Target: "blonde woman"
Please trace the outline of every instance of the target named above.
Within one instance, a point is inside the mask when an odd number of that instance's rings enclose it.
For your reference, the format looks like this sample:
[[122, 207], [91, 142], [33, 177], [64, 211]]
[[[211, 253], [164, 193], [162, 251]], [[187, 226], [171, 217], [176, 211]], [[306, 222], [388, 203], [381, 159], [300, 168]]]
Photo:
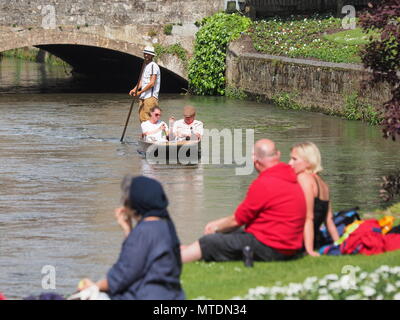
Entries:
[[291, 150], [289, 165], [291, 165], [297, 175], [298, 180], [303, 190], [306, 199], [307, 209], [307, 214], [304, 229], [304, 244], [307, 254], [314, 256], [319, 256], [319, 253], [314, 250], [318, 248], [320, 226], [324, 222], [334, 242], [339, 239], [339, 235], [333, 220], [332, 206], [330, 200], [329, 189], [327, 185], [319, 175], [322, 170], [320, 151], [314, 143], [310, 142], [295, 144]]

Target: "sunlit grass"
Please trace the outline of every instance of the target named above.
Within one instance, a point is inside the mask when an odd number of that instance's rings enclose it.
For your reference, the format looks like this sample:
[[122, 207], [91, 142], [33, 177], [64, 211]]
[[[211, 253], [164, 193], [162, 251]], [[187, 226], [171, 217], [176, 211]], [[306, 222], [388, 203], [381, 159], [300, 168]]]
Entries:
[[292, 282], [302, 282], [308, 277], [314, 276], [319, 277], [332, 273], [341, 274], [342, 268], [347, 265], [358, 266], [364, 270], [370, 272], [382, 265], [396, 266], [400, 265], [400, 250], [379, 255], [369, 256], [357, 255], [353, 256], [349, 255], [340, 256], [336, 257], [332, 256], [324, 256], [316, 258], [310, 257], [305, 257], [295, 261], [285, 262], [255, 262], [253, 268], [246, 268], [242, 262], [207, 263], [201, 262], [190, 263], [184, 265], [182, 277], [183, 287], [189, 300], [199, 297], [205, 297], [213, 299], [229, 299], [235, 296], [244, 296], [250, 288], [254, 288], [258, 286], [273, 286], [278, 282], [282, 285], [286, 285]]
[[364, 45], [369, 43], [370, 42], [370, 38], [371, 36], [375, 36], [375, 37], [379, 34], [370, 32], [371, 33], [364, 33], [362, 29], [360, 28], [355, 28], [357, 29], [352, 29], [339, 32], [332, 34], [325, 35], [324, 38], [325, 39], [335, 43], [346, 45]]

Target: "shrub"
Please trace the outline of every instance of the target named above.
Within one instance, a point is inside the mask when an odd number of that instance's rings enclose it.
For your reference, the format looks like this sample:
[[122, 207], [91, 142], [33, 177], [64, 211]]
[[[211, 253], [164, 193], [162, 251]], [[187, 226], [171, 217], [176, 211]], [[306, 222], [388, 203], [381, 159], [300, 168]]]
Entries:
[[167, 35], [171, 35], [172, 33], [173, 26], [172, 24], [168, 24], [164, 26], [164, 34]]
[[212, 16], [204, 18], [201, 22], [196, 24], [201, 27], [196, 36], [194, 51], [194, 55], [189, 64], [189, 88], [192, 93], [199, 95], [225, 95], [225, 89], [226, 49], [229, 42], [239, 37], [242, 31], [246, 31], [251, 24], [251, 20], [238, 14], [232, 14], [218, 13]]
[[380, 112], [373, 106], [365, 102], [361, 101], [357, 93], [354, 93], [346, 97], [345, 105], [343, 111], [343, 115], [346, 119], [351, 120], [361, 120], [368, 123], [372, 125], [376, 125], [380, 124], [382, 120], [382, 116]]

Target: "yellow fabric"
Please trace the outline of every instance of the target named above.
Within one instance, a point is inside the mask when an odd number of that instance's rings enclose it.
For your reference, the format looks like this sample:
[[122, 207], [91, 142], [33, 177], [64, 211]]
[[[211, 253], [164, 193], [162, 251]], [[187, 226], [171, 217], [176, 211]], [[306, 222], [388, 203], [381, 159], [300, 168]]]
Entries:
[[392, 216], [384, 216], [383, 218], [379, 220], [379, 225], [381, 226], [383, 235], [384, 234], [387, 234], [393, 227], [394, 221], [394, 217]]

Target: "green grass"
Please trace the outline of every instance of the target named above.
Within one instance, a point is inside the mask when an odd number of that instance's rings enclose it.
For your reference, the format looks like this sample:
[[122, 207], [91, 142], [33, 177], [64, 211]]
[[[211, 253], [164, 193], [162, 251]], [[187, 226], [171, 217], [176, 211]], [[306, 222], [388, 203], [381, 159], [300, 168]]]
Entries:
[[365, 35], [359, 27], [353, 30], [343, 30], [341, 24], [341, 19], [336, 18], [329, 16], [322, 16], [316, 15], [312, 17], [293, 16], [289, 18], [273, 18], [254, 22], [248, 34], [252, 38], [254, 47], [257, 51], [268, 54], [281, 55], [296, 58], [312, 58], [329, 62], [362, 63], [359, 54], [362, 47], [369, 42], [370, 34]]
[[286, 262], [255, 262], [253, 268], [245, 268], [242, 262], [207, 263], [203, 262], [198, 262], [186, 264], [183, 266], [182, 283], [188, 299], [194, 299], [200, 297], [204, 297], [214, 299], [229, 299], [236, 296], [242, 296], [246, 294], [250, 288], [254, 288], [258, 286], [274, 286], [278, 281], [282, 285], [286, 285], [292, 282], [302, 282], [308, 277], [315, 276], [320, 277], [332, 273], [340, 274], [343, 266], [350, 265], [357, 266], [366, 271], [370, 272], [382, 265], [397, 266], [400, 264], [400, 250], [372, 256], [357, 255], [353, 256], [348, 255], [335, 257], [331, 256], [322, 256], [318, 258], [306, 257], [294, 261]]
[[348, 30], [337, 32], [338, 33], [324, 35], [324, 37], [323, 38], [332, 42], [342, 45], [358, 45], [356, 46], [368, 44], [371, 36], [377, 36], [377, 33], [369, 33], [367, 34], [363, 32], [361, 28], [358, 28], [354, 29]]

